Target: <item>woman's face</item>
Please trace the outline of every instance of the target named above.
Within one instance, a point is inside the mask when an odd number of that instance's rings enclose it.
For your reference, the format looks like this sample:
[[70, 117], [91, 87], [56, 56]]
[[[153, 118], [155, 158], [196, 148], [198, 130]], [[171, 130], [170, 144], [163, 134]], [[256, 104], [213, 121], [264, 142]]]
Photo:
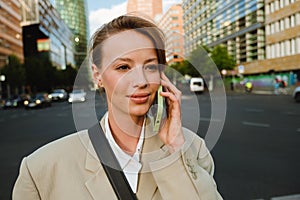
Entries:
[[102, 54], [103, 56], [99, 74], [100, 84], [106, 91], [109, 112], [113, 112], [114, 115], [128, 114], [134, 117], [144, 116], [146, 114], [154, 100], [157, 91], [160, 84], [160, 75], [157, 55], [153, 44], [147, 36], [132, 30], [121, 32], [112, 36], [108, 39], [104, 41], [102, 48]]

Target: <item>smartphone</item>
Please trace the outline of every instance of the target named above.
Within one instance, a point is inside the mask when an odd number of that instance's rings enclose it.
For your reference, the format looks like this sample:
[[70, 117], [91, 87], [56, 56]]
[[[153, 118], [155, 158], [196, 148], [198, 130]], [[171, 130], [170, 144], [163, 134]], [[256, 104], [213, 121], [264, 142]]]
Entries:
[[158, 132], [163, 118], [164, 110], [164, 99], [160, 94], [161, 91], [163, 91], [163, 87], [160, 85], [157, 92], [157, 109], [155, 118], [154, 123], [154, 132]]

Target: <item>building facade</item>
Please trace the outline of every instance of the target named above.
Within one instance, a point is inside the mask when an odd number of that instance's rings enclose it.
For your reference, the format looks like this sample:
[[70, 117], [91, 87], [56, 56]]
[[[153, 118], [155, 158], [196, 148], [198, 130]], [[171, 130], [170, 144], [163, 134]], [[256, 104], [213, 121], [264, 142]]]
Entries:
[[183, 15], [181, 4], [175, 4], [169, 8], [159, 21], [158, 24], [160, 28], [164, 31], [166, 38], [166, 56], [168, 64], [170, 64], [183, 61], [184, 57], [184, 48], [183, 50], [184, 38], [183, 24], [182, 13]]
[[187, 56], [200, 45], [211, 47], [224, 44], [230, 53], [238, 64], [251, 61], [265, 59], [265, 48], [264, 9], [264, 0], [204, 0], [183, 0], [183, 14], [185, 37], [185, 45], [184, 43], [185, 56]]
[[87, 49], [89, 37], [89, 33], [88, 12], [87, 1], [85, 0], [52, 0], [54, 4], [55, 9], [57, 10], [63, 20], [73, 32], [74, 36], [73, 42], [75, 47], [75, 54], [76, 66], [79, 67], [83, 62], [86, 57], [87, 53]]
[[252, 74], [264, 72], [270, 72], [274, 73], [283, 72], [287, 72], [291, 71], [298, 74], [298, 79], [300, 79], [300, 73], [299, 75], [300, 67], [300, 0], [265, 0], [265, 11], [266, 15], [265, 19], [266, 37], [266, 59], [264, 60], [245, 64], [245, 74]]
[[71, 31], [65, 23], [61, 19], [59, 15], [54, 8], [51, 3], [47, 0], [22, 0], [22, 4], [21, 8], [22, 14], [22, 19], [21, 23], [23, 31], [24, 57], [45, 57], [50, 60], [53, 65], [58, 69], [65, 69], [66, 65], [70, 65], [75, 66], [74, 52], [74, 48], [73, 43], [74, 37]]
[[7, 64], [8, 60], [8, 56], [13, 54], [17, 56], [20, 60], [22, 63], [24, 59], [23, 53], [22, 32], [22, 29], [20, 25], [21, 19], [21, 11], [20, 9], [21, 5], [19, 1], [15, 0], [1, 0], [0, 3], [0, 68]]
[[150, 18], [155, 20], [159, 15], [162, 15], [163, 9], [162, 4], [162, 0], [128, 0], [127, 3], [127, 13], [136, 12], [137, 12], [150, 17]]

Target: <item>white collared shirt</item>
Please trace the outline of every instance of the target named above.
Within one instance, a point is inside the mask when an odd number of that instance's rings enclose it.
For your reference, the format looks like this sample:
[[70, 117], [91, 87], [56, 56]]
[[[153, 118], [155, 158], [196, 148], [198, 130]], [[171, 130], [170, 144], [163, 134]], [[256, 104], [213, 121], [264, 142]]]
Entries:
[[133, 156], [131, 156], [125, 153], [119, 146], [115, 141], [112, 135], [108, 121], [108, 113], [105, 117], [105, 131], [106, 129], [105, 135], [116, 157], [119, 162], [122, 169], [134, 193], [136, 193], [137, 189], [138, 179], [138, 174], [141, 169], [142, 165], [140, 162], [140, 154], [141, 152], [144, 139], [144, 134], [145, 120], [144, 120], [139, 140], [137, 145], [136, 150]]

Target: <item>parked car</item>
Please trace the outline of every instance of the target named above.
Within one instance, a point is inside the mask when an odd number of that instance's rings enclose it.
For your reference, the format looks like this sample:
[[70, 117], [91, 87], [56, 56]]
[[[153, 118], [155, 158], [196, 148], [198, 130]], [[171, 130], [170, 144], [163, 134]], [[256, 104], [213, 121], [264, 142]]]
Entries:
[[84, 102], [86, 99], [86, 92], [82, 89], [74, 89], [69, 95], [68, 103], [69, 101], [69, 103], [78, 102]]
[[300, 102], [300, 86], [298, 86], [294, 89], [293, 94], [293, 98], [294, 98], [296, 102]]
[[68, 99], [68, 93], [63, 89], [56, 89], [51, 93], [49, 94], [49, 98], [50, 98], [54, 101], [64, 101]]
[[30, 99], [25, 101], [24, 102], [25, 109], [35, 108], [39, 108], [50, 107], [51, 105], [51, 100], [48, 96], [48, 93], [38, 93]]
[[24, 101], [30, 99], [30, 96], [27, 94], [22, 94], [20, 95], [15, 95], [11, 97], [4, 101], [3, 109], [4, 107], [4, 109], [11, 108], [15, 108], [22, 107], [24, 105]]

